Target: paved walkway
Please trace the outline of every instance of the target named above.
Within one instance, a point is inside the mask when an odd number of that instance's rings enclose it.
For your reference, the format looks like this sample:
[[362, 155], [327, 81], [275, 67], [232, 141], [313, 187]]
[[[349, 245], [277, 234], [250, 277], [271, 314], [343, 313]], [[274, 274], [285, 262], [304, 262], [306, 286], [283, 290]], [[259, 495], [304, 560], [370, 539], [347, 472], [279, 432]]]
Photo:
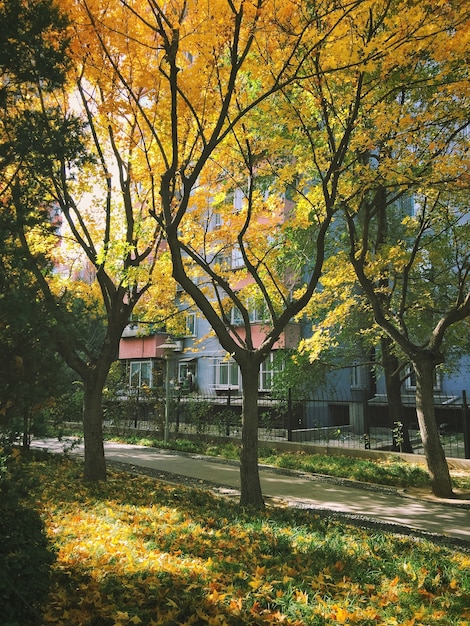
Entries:
[[[302, 474], [284, 473], [273, 468], [261, 467], [260, 474], [263, 493], [266, 497], [278, 498], [293, 506], [331, 511], [366, 520], [403, 527], [416, 531], [452, 538], [470, 546], [470, 500], [439, 501], [391, 490], [366, 489], [360, 486], [351, 486], [350, 481], [345, 484]], [[199, 455], [191, 455], [132, 445], [105, 442], [105, 453], [107, 460], [145, 468], [162, 473], [160, 478], [165, 479], [165, 473], [175, 474], [225, 487], [232, 493], [237, 493], [240, 485], [239, 469], [236, 463], [229, 463]], [[31, 446], [45, 448], [53, 451], [62, 451], [63, 445], [52, 439], [34, 441]], [[73, 450], [78, 453], [83, 453], [82, 445]]]

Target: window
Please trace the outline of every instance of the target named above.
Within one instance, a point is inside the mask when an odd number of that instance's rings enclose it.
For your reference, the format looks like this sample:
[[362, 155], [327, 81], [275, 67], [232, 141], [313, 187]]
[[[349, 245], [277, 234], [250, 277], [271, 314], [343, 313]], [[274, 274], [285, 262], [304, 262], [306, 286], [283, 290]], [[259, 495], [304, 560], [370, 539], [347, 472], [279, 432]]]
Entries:
[[214, 264], [220, 265], [219, 266], [218, 270], [223, 271], [235, 270], [244, 267], [244, 260], [240, 249], [238, 245], [231, 247], [224, 245], [214, 256], [212, 260]]
[[186, 316], [186, 336], [193, 337], [197, 336], [196, 335], [196, 313], [188, 313]]
[[196, 359], [181, 360], [178, 365], [178, 381], [182, 388], [189, 391], [193, 391], [195, 387], [196, 375]]
[[280, 371], [275, 362], [275, 357], [276, 355], [273, 351], [262, 363], [260, 368], [259, 381], [259, 391], [270, 391], [272, 388], [274, 376]]
[[234, 195], [233, 202], [234, 209], [237, 213], [242, 210], [243, 206], [244, 197], [244, 193], [242, 189], [237, 187], [234, 191]]
[[360, 389], [362, 385], [361, 384], [362, 380], [361, 371], [361, 367], [358, 362], [354, 362], [353, 366], [351, 369], [351, 382], [350, 384], [352, 389]]
[[[407, 377], [405, 381], [405, 386], [406, 390], [415, 391], [416, 389], [416, 376], [414, 370], [410, 367], [407, 371]], [[440, 372], [435, 369], [434, 374], [434, 380], [433, 391], [441, 391], [441, 379]]]
[[231, 269], [232, 259], [232, 255], [225, 250], [222, 250], [215, 255], [213, 260], [215, 264], [219, 266], [216, 271], [227, 271]]
[[231, 321], [233, 325], [241, 325], [243, 324], [243, 320], [242, 315], [240, 311], [237, 307], [233, 307], [231, 313]]
[[250, 321], [254, 323], [257, 322], [265, 322], [269, 320], [268, 310], [265, 303], [264, 302], [251, 306], [249, 311]]
[[232, 360], [224, 360], [216, 361], [215, 372], [215, 384], [216, 388], [239, 388], [239, 371], [238, 364]]
[[236, 269], [240, 268], [244, 266], [244, 261], [241, 250], [240, 250], [239, 246], [234, 246], [232, 253], [231, 265], [232, 269]]
[[410, 195], [404, 195], [399, 198], [398, 203], [398, 207], [400, 212], [402, 216], [412, 216], [417, 214], [418, 210], [418, 206], [415, 201], [414, 197]]
[[[258, 323], [265, 322], [269, 320], [269, 314], [265, 303], [254, 304], [253, 302], [249, 302], [244, 305], [248, 308], [249, 319], [251, 323]], [[233, 307], [231, 317], [232, 323], [235, 325], [243, 325], [243, 318], [240, 311], [237, 307]]]
[[214, 229], [220, 228], [222, 226], [223, 222], [222, 216], [220, 213], [216, 212], [214, 212], [213, 215], [213, 225]]
[[148, 361], [130, 361], [130, 387], [135, 388], [148, 387], [152, 387], [152, 364], [150, 360]]

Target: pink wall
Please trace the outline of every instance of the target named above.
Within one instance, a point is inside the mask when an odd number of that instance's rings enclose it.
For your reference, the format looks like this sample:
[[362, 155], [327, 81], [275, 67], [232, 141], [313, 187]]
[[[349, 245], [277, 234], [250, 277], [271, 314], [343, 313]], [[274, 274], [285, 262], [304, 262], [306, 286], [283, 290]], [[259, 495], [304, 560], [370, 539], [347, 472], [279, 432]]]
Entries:
[[[285, 348], [289, 349], [294, 348], [298, 345], [300, 338], [300, 325], [293, 323], [287, 325], [285, 330], [281, 335], [279, 340], [273, 346], [274, 349]], [[252, 338], [255, 349], [259, 347], [265, 339], [266, 335], [268, 331], [267, 327], [262, 324], [252, 324]], [[246, 338], [245, 329], [241, 327], [237, 331], [238, 336], [243, 340]]]
[[[133, 335], [135, 336], [122, 336], [119, 347], [119, 359], [134, 359], [163, 358], [163, 351], [159, 346], [165, 343], [168, 335], [158, 334], [157, 335], [145, 336]], [[287, 327], [273, 347], [274, 349], [283, 348], [294, 348], [298, 345], [300, 338], [300, 325], [291, 322]], [[267, 332], [267, 327], [262, 324], [252, 324], [252, 335], [255, 348], [259, 347], [264, 340]], [[242, 340], [245, 338], [245, 329], [240, 327], [238, 333]]]
[[150, 336], [139, 336], [125, 337], [121, 338], [119, 349], [119, 359], [139, 359], [146, 358], [163, 357], [163, 350], [158, 347], [166, 341], [167, 337], [164, 335], [154, 335]]

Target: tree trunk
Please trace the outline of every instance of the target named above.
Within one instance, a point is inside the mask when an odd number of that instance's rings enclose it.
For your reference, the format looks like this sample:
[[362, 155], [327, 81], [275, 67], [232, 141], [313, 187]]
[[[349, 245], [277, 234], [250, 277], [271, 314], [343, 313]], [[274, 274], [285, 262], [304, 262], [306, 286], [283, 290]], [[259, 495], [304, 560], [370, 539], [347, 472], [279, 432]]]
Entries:
[[31, 421], [30, 417], [31, 411], [29, 407], [25, 407], [23, 410], [23, 427], [22, 444], [23, 450], [27, 452], [30, 448], [31, 434]]
[[402, 441], [398, 442], [395, 435], [393, 439], [393, 449], [408, 453], [413, 453], [413, 449], [411, 443], [409, 435], [409, 421], [405, 414], [401, 396], [401, 379], [398, 359], [391, 350], [392, 346], [391, 338], [385, 337], [381, 339], [382, 362], [386, 386], [388, 411], [390, 426], [392, 430], [396, 428], [398, 422], [402, 424]]
[[431, 355], [424, 355], [413, 361], [416, 378], [416, 408], [418, 421], [430, 478], [432, 491], [437, 497], [448, 498], [454, 497], [449, 470], [441, 443], [435, 416], [433, 391], [434, 383], [434, 372], [435, 366]]
[[242, 437], [240, 460], [240, 473], [241, 489], [240, 506], [251, 506], [262, 509], [264, 505], [259, 474], [258, 457], [258, 386], [259, 364], [247, 363], [240, 365], [243, 387]]
[[87, 481], [97, 482], [106, 480], [106, 466], [103, 441], [102, 408], [102, 394], [104, 382], [100, 383], [100, 378], [91, 374], [84, 382], [83, 419], [84, 445], [85, 452], [84, 469], [84, 479]]

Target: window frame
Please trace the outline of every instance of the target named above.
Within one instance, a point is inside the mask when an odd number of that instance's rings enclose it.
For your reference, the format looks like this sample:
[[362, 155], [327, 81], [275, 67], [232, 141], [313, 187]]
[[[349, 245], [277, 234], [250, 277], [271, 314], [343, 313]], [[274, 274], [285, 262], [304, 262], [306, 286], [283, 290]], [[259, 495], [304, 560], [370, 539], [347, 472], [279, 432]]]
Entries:
[[[194, 312], [187, 312], [185, 318], [185, 337], [197, 337], [197, 314]], [[188, 320], [192, 320], [191, 324]]]
[[[406, 374], [406, 378], [404, 382], [405, 388], [406, 391], [415, 392], [416, 390], [416, 380], [414, 372], [412, 367], [407, 367]], [[442, 379], [441, 372], [435, 367], [434, 373], [433, 392], [442, 392]]]
[[[135, 389], [152, 388], [153, 382], [153, 364], [151, 359], [141, 359], [139, 360], [131, 360], [129, 363], [129, 389]], [[142, 366], [146, 366], [148, 369], [148, 376], [145, 377], [148, 382], [149, 383], [143, 382], [142, 371]], [[136, 374], [138, 374], [138, 385], [133, 384], [133, 379]], [[137, 365], [137, 372], [136, 370]]]
[[361, 389], [362, 385], [363, 373], [361, 367], [363, 367], [359, 361], [354, 361], [351, 367], [350, 374], [350, 389]]
[[[266, 359], [261, 363], [260, 367], [258, 383], [258, 390], [264, 392], [268, 392], [272, 390], [274, 377], [280, 370], [275, 362], [276, 352], [270, 352]], [[269, 384], [266, 384], [268, 379], [269, 377]]]
[[213, 215], [213, 229], [216, 230], [221, 228], [223, 224], [223, 218], [220, 212], [214, 210]]
[[245, 263], [240, 247], [237, 245], [235, 245], [232, 250], [231, 269], [239, 269], [244, 267]]
[[[247, 307], [250, 324], [263, 324], [268, 323], [269, 319], [269, 313], [267, 307], [263, 302], [261, 306], [257, 306], [252, 302], [248, 302], [244, 304]], [[244, 324], [242, 315], [238, 308], [234, 306], [231, 310], [231, 323], [235, 326], [243, 326]]]
[[[190, 391], [194, 391], [197, 372], [197, 361], [194, 357], [194, 359], [183, 359], [178, 362], [178, 383], [182, 388], [186, 388]], [[193, 378], [190, 382], [188, 376], [189, 372]]]
[[238, 187], [236, 187], [233, 192], [233, 208], [235, 213], [237, 214], [241, 211], [243, 210], [243, 206], [245, 198], [245, 194], [242, 188]]
[[[239, 389], [241, 382], [240, 370], [238, 365], [234, 359], [218, 359], [215, 363], [215, 389]], [[221, 375], [226, 368], [226, 377]], [[236, 373], [236, 378], [232, 375]]]

